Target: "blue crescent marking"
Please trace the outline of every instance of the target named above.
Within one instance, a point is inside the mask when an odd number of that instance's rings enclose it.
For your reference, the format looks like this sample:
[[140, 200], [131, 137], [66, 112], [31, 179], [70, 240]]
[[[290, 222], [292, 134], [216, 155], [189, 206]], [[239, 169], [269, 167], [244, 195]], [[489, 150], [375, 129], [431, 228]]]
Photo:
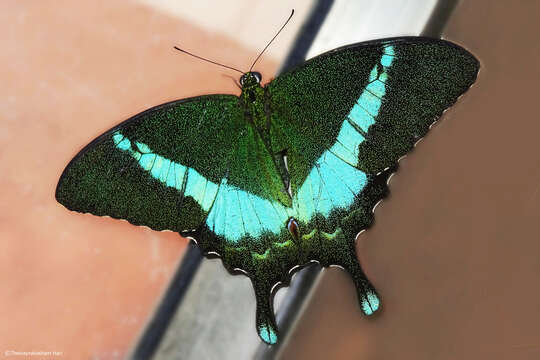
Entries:
[[367, 315], [371, 315], [376, 311], [377, 311], [380, 305], [380, 301], [376, 294], [371, 291], [368, 291], [365, 298], [363, 299], [362, 300], [361, 304], [363, 312]]
[[266, 343], [271, 344], [275, 344], [277, 341], [277, 336], [273, 329], [266, 325], [264, 325], [260, 327], [259, 331], [259, 335]]

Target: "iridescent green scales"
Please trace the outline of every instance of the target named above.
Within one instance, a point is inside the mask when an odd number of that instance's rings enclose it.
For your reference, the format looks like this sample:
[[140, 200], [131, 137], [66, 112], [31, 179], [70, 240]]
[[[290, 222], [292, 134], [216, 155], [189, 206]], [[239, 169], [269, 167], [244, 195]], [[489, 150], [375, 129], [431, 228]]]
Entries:
[[205, 253], [219, 253], [227, 270], [242, 269], [252, 280], [257, 301], [256, 330], [265, 342], [272, 344], [279, 340], [271, 301], [277, 284], [289, 282], [292, 270], [316, 260], [323, 266], [338, 265], [350, 273], [356, 286], [361, 310], [369, 316], [380, 308], [380, 299], [359, 265], [355, 250], [355, 236], [373, 222], [372, 208], [387, 192], [386, 182], [397, 162], [427, 131], [429, 127], [475, 80], [479, 64], [470, 53], [447, 41], [421, 38], [396, 38], [356, 44], [323, 54], [284, 74], [262, 87], [258, 73], [250, 72], [242, 75], [242, 95], [212, 95], [176, 101], [156, 107], [135, 116], [100, 136], [80, 152], [65, 169], [56, 191], [56, 198], [69, 209], [122, 219], [157, 230], [169, 229], [194, 239]]

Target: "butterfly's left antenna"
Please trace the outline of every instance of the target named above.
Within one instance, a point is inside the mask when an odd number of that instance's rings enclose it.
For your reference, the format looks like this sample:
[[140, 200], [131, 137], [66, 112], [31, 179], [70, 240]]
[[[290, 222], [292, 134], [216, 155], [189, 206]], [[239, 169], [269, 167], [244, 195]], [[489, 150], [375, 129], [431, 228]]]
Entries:
[[276, 38], [284, 28], [291, 19], [294, 13], [294, 9], [293, 8], [289, 17], [276, 34], [269, 42], [257, 57], [253, 63], [249, 70], [249, 72], [251, 72], [254, 66], [259, 59], [266, 50], [270, 45]]
[[174, 46], [174, 49], [204, 61], [220, 66], [236, 71], [242, 74], [244, 74], [245, 73], [235, 68], [216, 62], [202, 57], [189, 52], [185, 50], [181, 49], [176, 46]]

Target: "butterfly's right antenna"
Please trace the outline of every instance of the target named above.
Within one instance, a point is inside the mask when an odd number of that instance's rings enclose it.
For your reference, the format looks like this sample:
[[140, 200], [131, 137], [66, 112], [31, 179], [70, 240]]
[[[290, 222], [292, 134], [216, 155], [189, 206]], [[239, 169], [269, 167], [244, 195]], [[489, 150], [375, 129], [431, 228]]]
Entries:
[[251, 72], [254, 66], [259, 59], [266, 50], [275, 39], [285, 27], [292, 17], [294, 13], [294, 9], [293, 8], [289, 17], [276, 34], [265, 47], [257, 57], [253, 63], [249, 70], [249, 72]]
[[236, 71], [242, 74], [244, 74], [245, 73], [235, 68], [216, 62], [202, 57], [191, 53], [185, 50], [181, 49], [176, 46], [174, 46], [174, 49], [204, 61], [220, 66]]

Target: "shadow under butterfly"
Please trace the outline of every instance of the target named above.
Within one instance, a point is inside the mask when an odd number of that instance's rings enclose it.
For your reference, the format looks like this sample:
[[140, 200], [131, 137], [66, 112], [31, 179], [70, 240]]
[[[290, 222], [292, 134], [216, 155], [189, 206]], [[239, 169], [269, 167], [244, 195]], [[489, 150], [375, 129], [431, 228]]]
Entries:
[[260, 73], [249, 71], [241, 76], [242, 95], [209, 95], [175, 101], [152, 108], [129, 119], [98, 137], [76, 155], [63, 172], [56, 190], [56, 199], [70, 210], [122, 219], [157, 230], [171, 230], [196, 241], [206, 255], [218, 254], [229, 271], [245, 273], [252, 280], [257, 303], [256, 328], [262, 340], [271, 345], [279, 340], [273, 310], [273, 296], [279, 284], [288, 284], [293, 271], [316, 260], [323, 266], [338, 265], [350, 273], [357, 289], [359, 304], [364, 314], [371, 315], [382, 307], [379, 295], [364, 274], [356, 257], [355, 240], [358, 233], [373, 223], [373, 206], [387, 194], [387, 179], [396, 168], [398, 159], [409, 151], [428, 130], [431, 124], [469, 88], [476, 78], [480, 63], [468, 52], [451, 42], [421, 37], [401, 37], [358, 43], [322, 54], [281, 75], [262, 87]]

